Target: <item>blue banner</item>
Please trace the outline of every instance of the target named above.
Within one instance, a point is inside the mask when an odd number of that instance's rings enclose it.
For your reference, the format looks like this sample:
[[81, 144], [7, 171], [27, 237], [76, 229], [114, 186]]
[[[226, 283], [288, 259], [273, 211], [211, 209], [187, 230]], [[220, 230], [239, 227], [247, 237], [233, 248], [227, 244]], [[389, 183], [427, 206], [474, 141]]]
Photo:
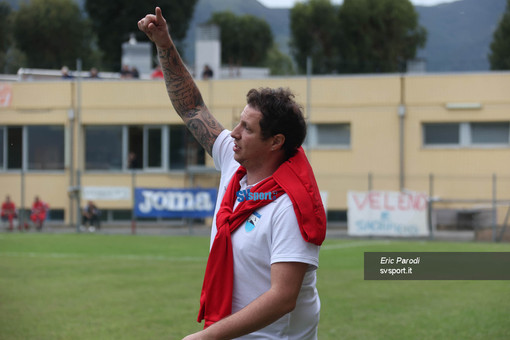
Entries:
[[215, 203], [217, 195], [217, 189], [209, 188], [170, 189], [147, 188], [135, 188], [135, 205], [134, 209], [136, 217], [155, 217], [178, 218], [199, 218], [212, 217], [214, 213]]

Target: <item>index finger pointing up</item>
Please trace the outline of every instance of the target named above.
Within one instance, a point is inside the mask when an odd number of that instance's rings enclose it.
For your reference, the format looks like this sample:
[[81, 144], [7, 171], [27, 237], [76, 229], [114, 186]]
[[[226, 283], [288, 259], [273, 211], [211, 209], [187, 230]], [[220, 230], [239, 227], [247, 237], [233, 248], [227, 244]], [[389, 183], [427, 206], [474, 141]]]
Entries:
[[162, 17], [162, 12], [160, 8], [161, 7], [156, 7], [155, 11], [156, 17], [157, 22], [164, 20], [163, 15]]

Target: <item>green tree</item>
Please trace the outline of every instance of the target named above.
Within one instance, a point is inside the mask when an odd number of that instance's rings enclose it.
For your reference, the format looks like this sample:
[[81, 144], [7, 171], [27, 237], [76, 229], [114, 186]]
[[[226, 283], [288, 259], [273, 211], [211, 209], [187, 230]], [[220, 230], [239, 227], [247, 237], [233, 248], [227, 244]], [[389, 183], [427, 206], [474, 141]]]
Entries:
[[273, 35], [269, 24], [264, 20], [251, 15], [247, 15], [237, 16], [231, 12], [227, 11], [223, 12], [218, 12], [214, 13], [208, 23], [217, 25], [220, 29], [221, 51], [222, 60], [231, 65], [258, 66], [264, 65], [268, 52], [273, 45]]
[[92, 22], [93, 29], [98, 38], [98, 46], [103, 53], [103, 64], [108, 69], [114, 71], [120, 70], [121, 65], [122, 47], [122, 43], [128, 41], [131, 33], [134, 33], [138, 40], [147, 41], [147, 37], [138, 30], [137, 22], [148, 13], [154, 13], [155, 7], [158, 6], [162, 9], [163, 14], [171, 28], [172, 38], [176, 40], [176, 45], [181, 40], [185, 38], [189, 23], [192, 17], [197, 0], [176, 1], [174, 0], [148, 0], [144, 1], [132, 0], [86, 0], [85, 4], [85, 8]]
[[9, 47], [11, 43], [12, 39], [12, 33], [10, 27], [10, 17], [12, 10], [9, 4], [3, 1], [0, 4], [0, 53], [5, 53]]
[[267, 55], [266, 65], [269, 69], [271, 75], [294, 75], [296, 74], [293, 63], [291, 57], [287, 55], [282, 53], [279, 49], [276, 44], [273, 44]]
[[12, 34], [10, 21], [11, 15], [12, 10], [9, 4], [3, 1], [0, 4], [0, 72], [5, 70], [6, 64], [6, 58], [7, 52], [12, 42]]
[[316, 74], [321, 74], [334, 72], [338, 55], [335, 42], [335, 32], [338, 26], [336, 15], [337, 9], [332, 4], [330, 0], [310, 0], [305, 3], [298, 3], [290, 10], [291, 50], [300, 71], [303, 72], [306, 70], [306, 61], [308, 56], [312, 57], [312, 72]]
[[209, 19], [208, 24], [213, 24], [219, 27], [220, 31], [221, 51], [221, 58], [223, 62], [232, 65], [240, 62], [241, 58], [241, 45], [240, 47], [242, 37], [238, 28], [239, 22], [239, 18], [232, 12], [227, 11], [223, 12], [219, 12], [213, 13], [212, 17]]
[[425, 29], [418, 25], [418, 15], [409, 0], [345, 0], [338, 13], [337, 45], [340, 57], [337, 70], [341, 73], [374, 73], [404, 71], [405, 63], [415, 57], [417, 49], [424, 46], [427, 34]]
[[490, 66], [492, 70], [510, 70], [510, 0], [507, 0], [507, 4], [506, 9], [493, 35], [493, 39], [490, 46], [491, 51], [489, 55]]
[[85, 65], [90, 61], [91, 51], [91, 32], [87, 20], [83, 17], [77, 4], [71, 0], [32, 0], [29, 4], [22, 3], [18, 11], [14, 14], [13, 23], [13, 34], [16, 45], [27, 57], [26, 67], [59, 69], [64, 65], [75, 65], [76, 59], [81, 58]]

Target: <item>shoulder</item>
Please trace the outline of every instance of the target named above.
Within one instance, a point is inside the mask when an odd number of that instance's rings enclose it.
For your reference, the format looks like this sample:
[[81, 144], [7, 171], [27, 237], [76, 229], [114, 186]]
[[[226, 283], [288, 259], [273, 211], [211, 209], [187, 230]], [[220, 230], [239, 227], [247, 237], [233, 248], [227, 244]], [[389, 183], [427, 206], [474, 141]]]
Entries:
[[[292, 218], [292, 217], [296, 218], [292, 202], [288, 195], [284, 193], [273, 202], [273, 216], [276, 217], [288, 217]], [[286, 216], [286, 215], [290, 215], [291, 216]], [[284, 216], [279, 216], [282, 215]]]

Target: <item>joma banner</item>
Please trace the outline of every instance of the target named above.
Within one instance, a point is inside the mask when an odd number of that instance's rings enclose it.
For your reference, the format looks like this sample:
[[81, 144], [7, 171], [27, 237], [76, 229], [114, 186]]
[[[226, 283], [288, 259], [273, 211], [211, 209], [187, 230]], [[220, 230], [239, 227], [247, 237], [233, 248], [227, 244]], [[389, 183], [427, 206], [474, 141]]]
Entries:
[[418, 192], [403, 192], [381, 191], [358, 192], [350, 191], [348, 194], [348, 235], [366, 236], [370, 235], [379, 236], [424, 236], [429, 234], [427, 223], [427, 194]]
[[182, 218], [186, 217], [197, 218], [212, 217], [214, 213], [215, 204], [217, 193], [217, 189], [201, 188], [179, 189], [138, 188], [135, 188], [135, 213], [136, 217], [155, 217]]

